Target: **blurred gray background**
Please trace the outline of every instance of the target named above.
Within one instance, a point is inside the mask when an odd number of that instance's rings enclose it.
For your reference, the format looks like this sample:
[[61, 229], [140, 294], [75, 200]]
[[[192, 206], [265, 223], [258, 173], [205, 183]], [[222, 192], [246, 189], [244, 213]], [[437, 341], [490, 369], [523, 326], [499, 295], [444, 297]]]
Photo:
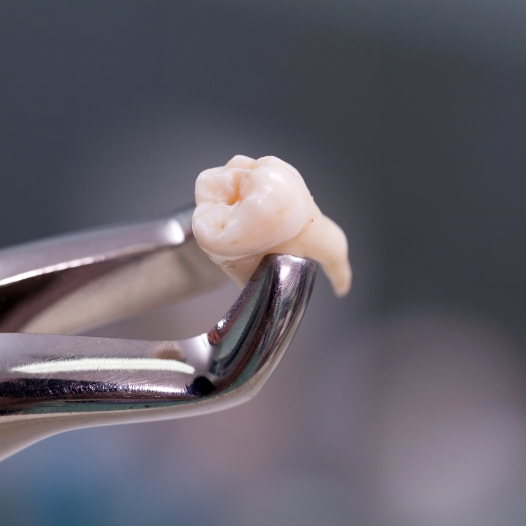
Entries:
[[[298, 168], [322, 210], [342, 226], [348, 235], [355, 283], [348, 299], [334, 299], [325, 278], [320, 275], [306, 318], [288, 354], [263, 391], [250, 403], [223, 413], [186, 420], [80, 431], [49, 438], [0, 464], [0, 525], [196, 525], [523, 526], [526, 522], [526, 323], [526, 4], [517, 0], [348, 0], [251, 0], [39, 2], [0, 1], [0, 247], [85, 227], [157, 215], [193, 200], [194, 179], [203, 169], [224, 164], [232, 155], [277, 155]], [[205, 296], [93, 332], [118, 337], [179, 338], [206, 331], [226, 310], [239, 291], [233, 284]]]

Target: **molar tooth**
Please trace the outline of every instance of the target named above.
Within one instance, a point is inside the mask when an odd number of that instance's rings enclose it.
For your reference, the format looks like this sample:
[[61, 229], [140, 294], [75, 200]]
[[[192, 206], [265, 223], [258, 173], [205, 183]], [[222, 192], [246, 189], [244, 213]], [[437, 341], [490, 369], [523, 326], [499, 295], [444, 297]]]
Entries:
[[341, 297], [348, 292], [351, 282], [351, 271], [347, 256], [347, 241], [344, 233], [335, 223], [321, 213], [298, 171], [287, 163], [273, 156], [262, 157], [257, 160], [237, 154], [225, 166], [206, 170], [199, 175], [196, 182], [196, 208], [193, 218], [193, 231], [199, 246], [231, 277], [242, 286], [247, 282], [264, 255], [271, 253], [285, 253], [318, 261], [330, 280], [335, 294]]

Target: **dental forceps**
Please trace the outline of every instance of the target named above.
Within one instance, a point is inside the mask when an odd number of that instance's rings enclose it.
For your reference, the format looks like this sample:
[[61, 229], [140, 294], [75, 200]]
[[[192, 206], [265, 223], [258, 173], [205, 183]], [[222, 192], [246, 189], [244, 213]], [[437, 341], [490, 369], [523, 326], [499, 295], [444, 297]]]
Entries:
[[191, 230], [192, 207], [187, 207], [167, 217], [150, 221], [92, 230], [0, 250], [0, 460], [44, 438], [64, 431], [100, 425], [138, 422], [200, 415], [238, 405], [253, 397], [264, 384], [284, 354], [298, 327], [309, 300], [316, 274], [316, 265], [311, 261], [284, 254], [272, 254], [265, 257], [227, 314], [207, 333], [181, 341], [151, 341], [81, 336], [70, 334], [204, 291], [221, 283], [225, 276], [197, 246]]

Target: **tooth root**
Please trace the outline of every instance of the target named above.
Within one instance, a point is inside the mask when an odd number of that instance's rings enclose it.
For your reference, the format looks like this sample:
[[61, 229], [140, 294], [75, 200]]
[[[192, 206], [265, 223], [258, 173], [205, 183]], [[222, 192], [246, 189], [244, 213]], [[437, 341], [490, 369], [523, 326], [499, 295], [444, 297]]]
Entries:
[[295, 238], [279, 246], [280, 251], [301, 257], [313, 259], [319, 262], [328, 278], [335, 294], [339, 297], [346, 295], [350, 289], [352, 277], [351, 268], [348, 259], [348, 246], [346, 236], [340, 227], [328, 217], [321, 213], [316, 204], [313, 219], [309, 226]]
[[209, 256], [212, 261], [221, 268], [221, 270], [241, 287], [244, 287], [258, 266], [262, 259], [267, 254], [256, 254], [258, 255], [247, 256], [232, 260], [217, 257], [213, 256]]
[[341, 297], [345, 296], [350, 290], [352, 278], [352, 273], [348, 258], [347, 239], [341, 228], [329, 218], [321, 213], [319, 209], [315, 204], [315, 210], [311, 222], [299, 235], [292, 239], [275, 246], [271, 251], [261, 254], [243, 257], [235, 260], [211, 257], [214, 262], [230, 277], [241, 286], [245, 285], [263, 258], [268, 253], [283, 253], [305, 258], [313, 259], [319, 263], [329, 280], [336, 296]]

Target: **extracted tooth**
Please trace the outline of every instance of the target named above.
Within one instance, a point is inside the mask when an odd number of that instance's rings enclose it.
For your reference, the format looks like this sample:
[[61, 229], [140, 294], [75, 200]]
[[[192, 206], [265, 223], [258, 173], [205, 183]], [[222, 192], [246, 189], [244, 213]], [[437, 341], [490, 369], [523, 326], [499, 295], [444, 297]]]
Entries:
[[343, 296], [350, 290], [351, 274], [346, 236], [338, 225], [321, 213], [298, 171], [287, 163], [276, 157], [270, 156], [254, 159], [237, 154], [225, 166], [204, 170], [196, 180], [195, 196], [197, 205], [193, 217], [193, 231], [198, 244], [224, 272], [243, 287], [265, 255], [271, 253], [284, 253], [318, 261], [329, 278], [336, 295]]

